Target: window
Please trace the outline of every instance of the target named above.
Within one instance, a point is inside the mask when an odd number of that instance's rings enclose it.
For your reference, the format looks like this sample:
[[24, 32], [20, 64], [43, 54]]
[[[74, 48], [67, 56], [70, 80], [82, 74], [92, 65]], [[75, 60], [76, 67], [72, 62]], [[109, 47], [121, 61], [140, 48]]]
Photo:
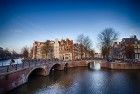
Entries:
[[65, 57], [65, 59], [70, 59], [67, 57]]
[[135, 44], [137, 44], [137, 41], [135, 41]]
[[140, 44], [139, 43], [138, 48], [140, 48]]

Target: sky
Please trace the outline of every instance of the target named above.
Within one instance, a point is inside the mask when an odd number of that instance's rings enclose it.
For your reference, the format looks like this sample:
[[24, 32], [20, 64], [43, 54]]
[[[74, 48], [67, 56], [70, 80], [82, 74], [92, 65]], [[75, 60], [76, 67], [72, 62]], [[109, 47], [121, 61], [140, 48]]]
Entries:
[[93, 43], [93, 48], [97, 51], [99, 51], [98, 42], [98, 34], [104, 30], [106, 28], [112, 28], [117, 32], [119, 33], [119, 41], [121, 41], [121, 39], [125, 37], [129, 37], [133, 35], [137, 35], [137, 36], [140, 40], [140, 0], [0, 0], [0, 47], [7, 48], [11, 50], [15, 50], [20, 53], [22, 47], [26, 46], [31, 47], [34, 41], [45, 41], [49, 39], [51, 40], [55, 40], [56, 38], [60, 39], [64, 39], [69, 38], [74, 40], [75, 42], [78, 35], [83, 34], [90, 37]]

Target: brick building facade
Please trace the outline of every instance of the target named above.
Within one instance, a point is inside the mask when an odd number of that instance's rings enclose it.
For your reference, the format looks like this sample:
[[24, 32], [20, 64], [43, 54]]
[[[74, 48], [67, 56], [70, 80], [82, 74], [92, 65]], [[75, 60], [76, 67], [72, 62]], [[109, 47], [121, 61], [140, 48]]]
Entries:
[[[33, 57], [31, 58], [35, 59], [33, 58], [39, 59], [43, 59], [41, 58], [46, 59], [50, 59], [57, 58], [57, 59], [66, 61], [71, 60], [76, 60], [81, 59], [81, 53], [79, 48], [79, 44], [78, 43], [74, 43], [73, 40], [67, 39], [63, 40], [65, 39], [63, 39], [59, 41], [57, 40], [53, 41], [47, 40], [50, 41], [51, 49], [49, 50], [53, 50], [49, 52], [47, 56], [46, 55], [42, 53], [42, 48], [45, 44], [45, 42], [39, 42], [35, 41], [33, 44]], [[84, 58], [91, 57], [90, 54], [91, 51], [83, 50], [83, 55], [82, 57]]]
[[122, 59], [136, 59], [140, 60], [140, 40], [138, 40], [136, 36], [132, 36], [134, 37], [127, 38], [123, 38], [121, 42], [117, 43], [116, 41], [112, 47], [111, 54], [111, 55], [113, 58]]

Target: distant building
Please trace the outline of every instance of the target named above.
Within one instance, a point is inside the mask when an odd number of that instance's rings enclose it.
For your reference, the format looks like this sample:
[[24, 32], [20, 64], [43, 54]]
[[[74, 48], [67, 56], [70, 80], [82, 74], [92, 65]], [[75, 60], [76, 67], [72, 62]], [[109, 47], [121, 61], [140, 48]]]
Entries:
[[124, 57], [123, 52], [124, 52], [122, 48], [122, 44], [121, 46], [119, 41], [119, 45], [117, 42], [114, 42], [113, 46], [111, 47], [110, 56], [115, 59], [122, 59]]
[[46, 40], [50, 42], [49, 43], [50, 47], [48, 49], [50, 50], [48, 54], [47, 52], [47, 57], [46, 55], [42, 53], [42, 48], [45, 44], [45, 42], [39, 42], [35, 41], [33, 44], [33, 57], [31, 58], [36, 59], [34, 58], [39, 59], [43, 59], [41, 58], [47, 59], [51, 59], [56, 58], [62, 60], [72, 60], [73, 58], [73, 41], [68, 39], [59, 41], [58, 40], [57, 38], [55, 41]]
[[55, 58], [60, 59], [59, 52], [59, 44], [58, 40], [52, 41], [48, 40], [50, 47], [48, 48], [49, 50], [49, 52], [48, 52], [46, 57], [46, 53], [45, 55], [42, 51], [42, 49], [45, 44], [45, 42], [39, 42], [35, 41], [33, 44], [33, 57], [31, 58], [36, 59], [34, 58], [39, 59], [43, 59], [41, 58], [46, 59], [50, 59]]
[[58, 39], [57, 38], [54, 42], [54, 47], [53, 45], [54, 49], [53, 47], [54, 51], [54, 58], [60, 59], [60, 49], [59, 51], [60, 48]]
[[74, 43], [73, 45], [73, 40], [65, 39], [67, 40], [63, 40], [59, 41], [60, 49], [60, 59], [65, 61], [72, 60], [74, 59], [73, 52], [73, 47]]
[[111, 55], [113, 58], [122, 59], [140, 59], [140, 40], [138, 40], [136, 36], [132, 36], [134, 37], [127, 38], [123, 38], [121, 42], [119, 42], [119, 45], [116, 41], [112, 47], [111, 54]]
[[41, 50], [44, 44], [44, 42], [40, 42], [36, 41], [33, 43], [33, 57], [31, 58], [36, 59], [46, 58], [45, 57], [45, 55], [41, 53], [43, 52]]
[[135, 55], [135, 59], [140, 59], [140, 41], [135, 41], [134, 48]]
[[101, 53], [95, 53], [94, 56], [94, 58], [103, 58]]
[[32, 54], [33, 52], [32, 58], [35, 59], [35, 58], [38, 59], [52, 59], [56, 58], [54, 59], [58, 58], [57, 59], [66, 61], [73, 60], [77, 60], [82, 58], [82, 57], [84, 58], [88, 58], [92, 57], [93, 53], [91, 50], [85, 50], [84, 48], [83, 52], [83, 56], [81, 57], [81, 52], [79, 47], [80, 47], [78, 43], [75, 43], [74, 45], [73, 40], [67, 39], [63, 40], [65, 39], [60, 40], [60, 42], [57, 38], [55, 41], [47, 40], [48, 43], [49, 41], [49, 46], [51, 47], [47, 48], [50, 51], [47, 53], [47, 57], [42, 51], [42, 48], [45, 44], [45, 42], [39, 42], [35, 41], [33, 44], [33, 49], [31, 50], [33, 50]]
[[74, 60], [78, 60], [81, 59], [81, 55], [79, 47], [79, 44], [77, 43], [75, 43], [73, 47], [73, 51], [74, 55], [73, 53]]

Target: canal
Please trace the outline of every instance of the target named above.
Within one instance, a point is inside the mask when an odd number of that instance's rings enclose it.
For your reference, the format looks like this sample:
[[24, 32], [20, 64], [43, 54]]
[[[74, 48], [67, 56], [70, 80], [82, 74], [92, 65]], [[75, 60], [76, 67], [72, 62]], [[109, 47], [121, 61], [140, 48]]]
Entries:
[[113, 70], [101, 69], [99, 70], [89, 69], [85, 67], [80, 67], [82, 68], [73, 68], [69, 69], [66, 71], [52, 72], [49, 76], [45, 77], [41, 76], [33, 76], [35, 75], [30, 76], [29, 81], [25, 84], [9, 92], [9, 94], [140, 94], [140, 71], [138, 70]]

